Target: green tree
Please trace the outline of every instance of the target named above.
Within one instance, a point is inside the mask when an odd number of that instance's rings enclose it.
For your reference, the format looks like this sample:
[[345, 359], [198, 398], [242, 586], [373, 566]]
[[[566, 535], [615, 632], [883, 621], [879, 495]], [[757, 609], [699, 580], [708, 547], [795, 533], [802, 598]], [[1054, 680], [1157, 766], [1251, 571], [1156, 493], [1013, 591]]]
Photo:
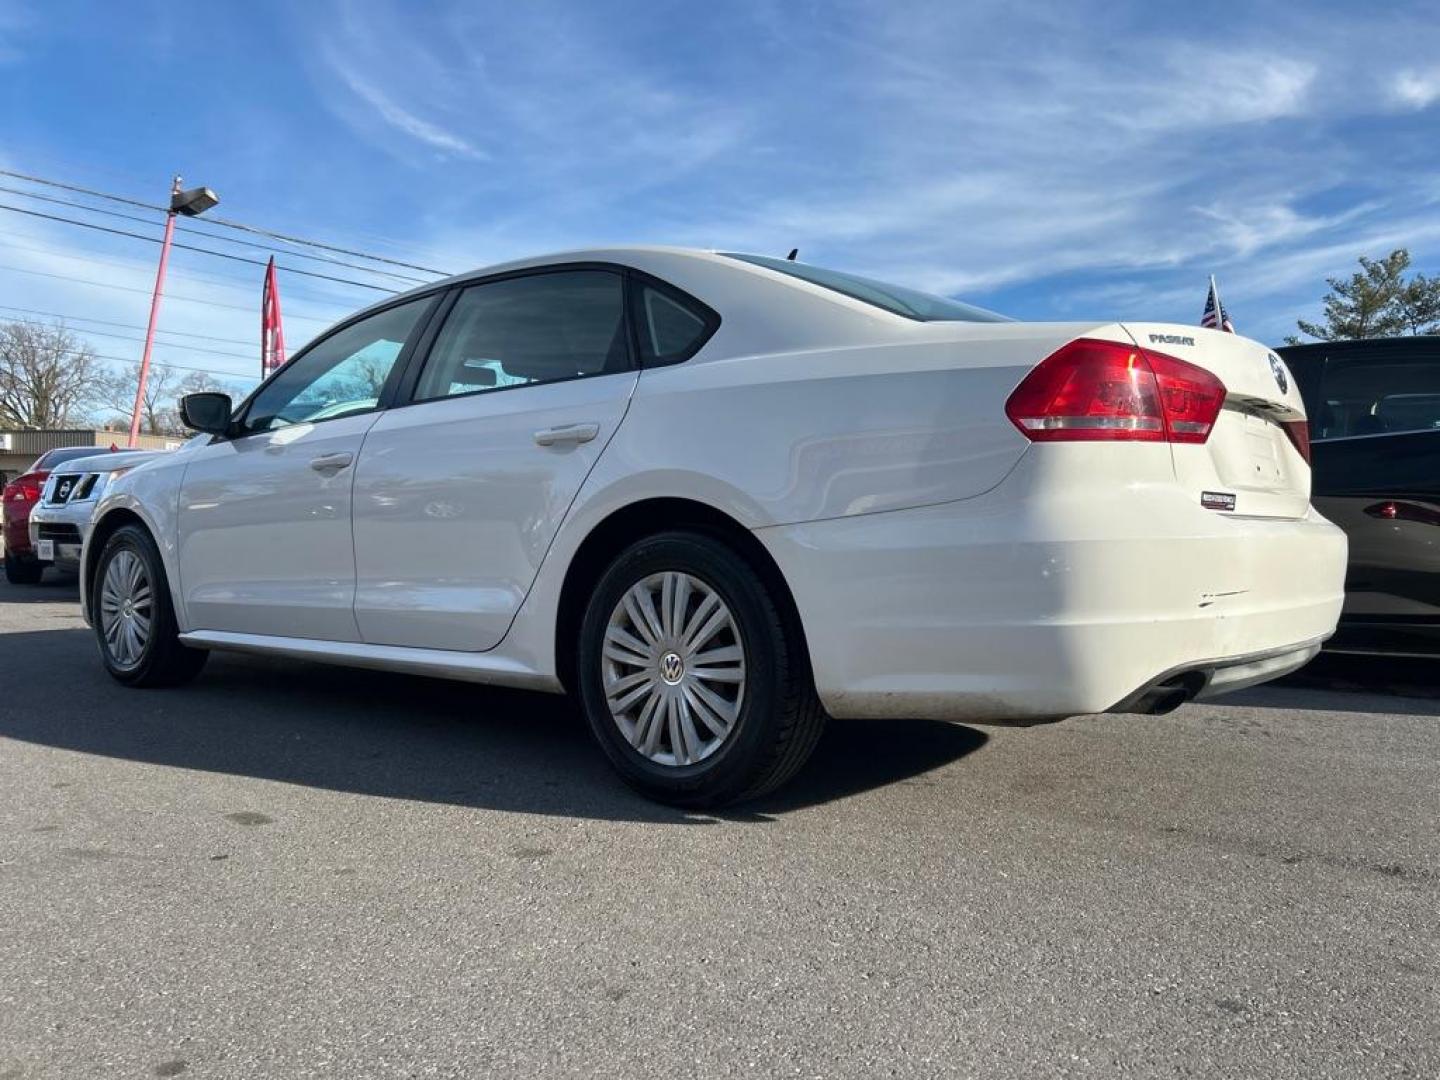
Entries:
[[1409, 333], [1414, 335], [1440, 333], [1440, 277], [1428, 277], [1417, 273], [1404, 287], [1399, 295], [1398, 306], [1402, 313]]
[[1304, 334], [1323, 340], [1338, 340], [1440, 332], [1440, 279], [1417, 274], [1405, 279], [1412, 260], [1407, 249], [1397, 249], [1384, 259], [1358, 258], [1362, 269], [1346, 279], [1335, 277], [1327, 279], [1330, 291], [1324, 299], [1325, 322], [1315, 323], [1299, 320], [1297, 325]]

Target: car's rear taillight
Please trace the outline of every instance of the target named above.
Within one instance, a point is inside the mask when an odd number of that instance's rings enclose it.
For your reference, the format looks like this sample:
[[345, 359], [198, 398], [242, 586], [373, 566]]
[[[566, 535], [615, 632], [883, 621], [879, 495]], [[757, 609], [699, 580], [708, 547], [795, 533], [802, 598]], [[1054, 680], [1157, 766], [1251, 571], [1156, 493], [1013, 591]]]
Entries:
[[28, 476], [21, 476], [4, 488], [5, 501], [22, 502], [35, 502], [39, 500], [43, 486], [33, 478]]
[[1302, 458], [1307, 464], [1311, 462], [1310, 440], [1308, 422], [1304, 420], [1297, 421], [1284, 421], [1281, 425], [1290, 441]]
[[1205, 443], [1224, 402], [1226, 389], [1217, 377], [1200, 367], [1169, 356], [1110, 341], [1077, 338], [1046, 358], [1028, 374], [1007, 400], [1006, 415], [1032, 441], [1084, 441], [1109, 440]]

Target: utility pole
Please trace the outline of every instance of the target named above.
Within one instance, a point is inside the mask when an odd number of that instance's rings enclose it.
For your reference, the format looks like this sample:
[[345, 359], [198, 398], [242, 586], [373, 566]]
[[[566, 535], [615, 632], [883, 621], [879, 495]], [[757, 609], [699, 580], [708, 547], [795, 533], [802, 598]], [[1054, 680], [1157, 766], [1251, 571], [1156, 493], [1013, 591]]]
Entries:
[[211, 189], [203, 187], [181, 191], [182, 178], [176, 174], [172, 183], [170, 206], [167, 215], [142, 355], [137, 388], [127, 446], [132, 449], [137, 445], [154, 340], [168, 261], [177, 215], [196, 216], [218, 204], [219, 198]]

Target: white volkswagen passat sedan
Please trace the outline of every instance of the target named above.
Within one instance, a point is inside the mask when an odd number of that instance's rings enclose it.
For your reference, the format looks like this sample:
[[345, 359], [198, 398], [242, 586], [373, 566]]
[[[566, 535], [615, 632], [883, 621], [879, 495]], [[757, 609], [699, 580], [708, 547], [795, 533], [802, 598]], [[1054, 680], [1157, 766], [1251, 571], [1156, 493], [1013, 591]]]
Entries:
[[1023, 323], [908, 289], [779, 259], [668, 249], [595, 250], [508, 263], [384, 301], [322, 335], [237, 407], [215, 393], [185, 399], [186, 422], [208, 435], [126, 474], [106, 493], [84, 554], [84, 605], [109, 672], [131, 686], [176, 683], [196, 675], [210, 649], [242, 650], [577, 694], [602, 750], [626, 780], [655, 797], [689, 805], [716, 804], [769, 791], [795, 773], [816, 741], [825, 715], [1022, 721], [1110, 710], [1149, 712], [1280, 675], [1306, 662], [1335, 627], [1342, 600], [1345, 538], [1311, 508], [1303, 404], [1282, 363], [1261, 345], [1230, 334], [1152, 323]]

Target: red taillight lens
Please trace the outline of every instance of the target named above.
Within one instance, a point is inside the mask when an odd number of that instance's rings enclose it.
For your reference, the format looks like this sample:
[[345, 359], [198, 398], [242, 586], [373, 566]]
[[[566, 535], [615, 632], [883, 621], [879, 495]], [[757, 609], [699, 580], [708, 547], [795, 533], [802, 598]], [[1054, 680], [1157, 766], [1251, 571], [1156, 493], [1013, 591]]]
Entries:
[[1014, 424], [1032, 441], [1082, 441], [1109, 440], [1205, 443], [1225, 398], [1225, 386], [1208, 371], [1168, 355], [1144, 351], [1116, 342], [1077, 338], [1046, 358], [1028, 374], [1006, 402], [1006, 413]]
[[1308, 465], [1311, 461], [1310, 439], [1308, 421], [1284, 421], [1281, 425], [1290, 441], [1302, 458]]
[[7, 501], [22, 502], [34, 502], [39, 500], [43, 486], [33, 478], [23, 475], [5, 487], [4, 494]]

